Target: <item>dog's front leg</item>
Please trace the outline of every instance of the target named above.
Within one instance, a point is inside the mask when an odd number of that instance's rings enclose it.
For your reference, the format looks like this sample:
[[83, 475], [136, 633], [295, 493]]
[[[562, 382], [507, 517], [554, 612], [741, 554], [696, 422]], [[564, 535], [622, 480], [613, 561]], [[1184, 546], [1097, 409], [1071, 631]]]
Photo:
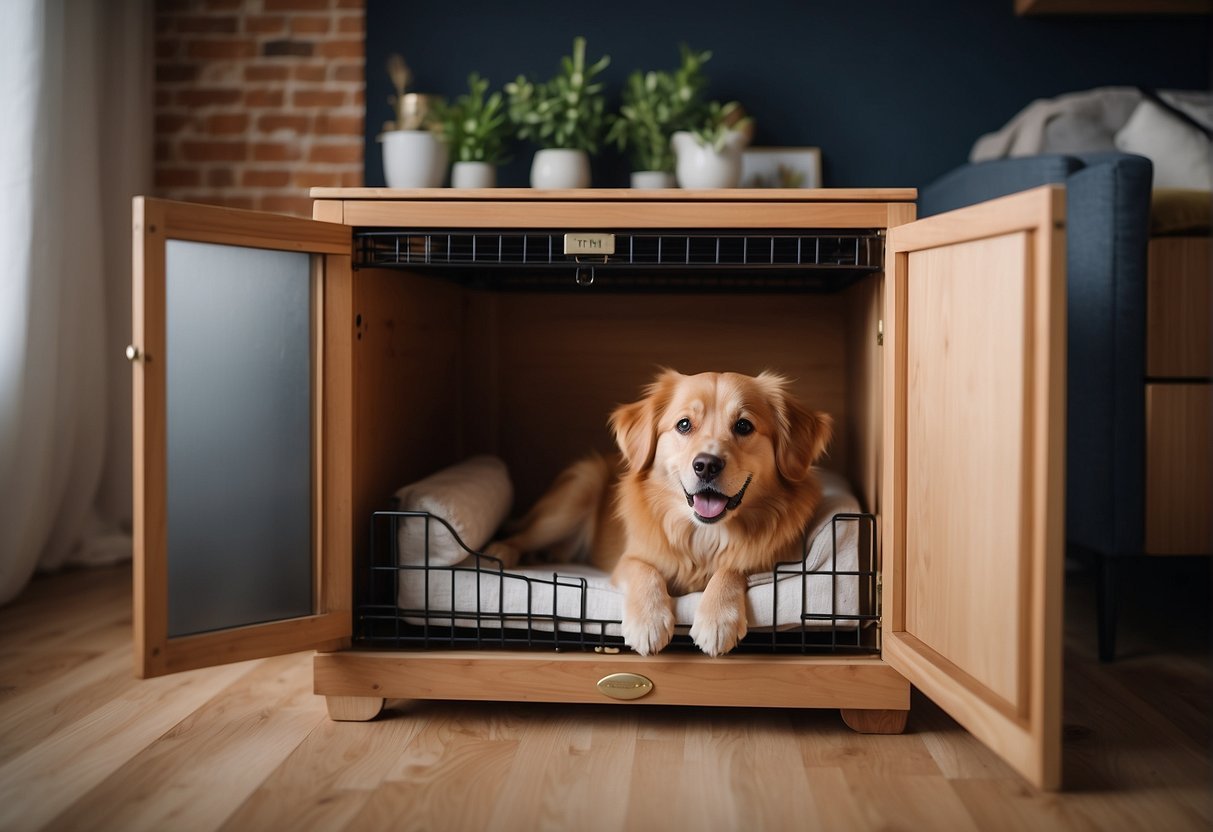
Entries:
[[644, 657], [656, 653], [668, 644], [673, 634], [675, 623], [672, 599], [669, 594], [665, 578], [650, 564], [638, 558], [625, 555], [616, 567], [613, 579], [625, 589], [624, 609], [621, 629], [625, 644]]
[[747, 632], [747, 618], [746, 601], [747, 579], [742, 573], [730, 570], [721, 570], [713, 574], [704, 591], [696, 612], [690, 634], [696, 645], [705, 653], [711, 656], [718, 656], [729, 652]]

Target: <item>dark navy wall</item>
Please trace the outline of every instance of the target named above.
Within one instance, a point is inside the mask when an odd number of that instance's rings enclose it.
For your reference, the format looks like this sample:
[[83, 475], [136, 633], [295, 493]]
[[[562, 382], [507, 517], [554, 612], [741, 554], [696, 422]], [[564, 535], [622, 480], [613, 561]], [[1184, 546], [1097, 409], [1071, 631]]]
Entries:
[[[1161, 88], [1208, 89], [1211, 82], [1209, 17], [1015, 17], [1012, 0], [772, 0], [765, 2], [618, 0], [593, 4], [550, 0], [522, 3], [485, 0], [398, 2], [367, 0], [367, 186], [384, 185], [379, 147], [374, 138], [391, 112], [386, 100], [392, 89], [384, 68], [388, 53], [401, 52], [414, 72], [414, 91], [453, 95], [464, 91], [468, 72], [479, 71], [497, 88], [522, 73], [540, 80], [553, 75], [576, 34], [586, 35], [590, 60], [609, 53], [613, 63], [605, 74], [611, 106], [617, 105], [621, 82], [631, 70], [675, 67], [680, 43], [714, 52], [706, 68], [711, 98], [740, 100], [757, 121], [756, 145], [820, 146], [826, 186], [920, 186], [964, 161], [977, 136], [999, 128], [1032, 99], [1105, 85], [1140, 85]], [[626, 186], [628, 165], [609, 150], [594, 160], [594, 186]], [[525, 185], [532, 146], [521, 146], [500, 177], [500, 185]]]

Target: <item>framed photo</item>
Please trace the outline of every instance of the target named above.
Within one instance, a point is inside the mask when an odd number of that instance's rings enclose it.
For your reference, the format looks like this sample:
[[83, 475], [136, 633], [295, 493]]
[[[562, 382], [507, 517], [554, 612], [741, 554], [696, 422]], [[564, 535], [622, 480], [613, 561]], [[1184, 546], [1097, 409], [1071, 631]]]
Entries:
[[820, 149], [813, 147], [760, 147], [743, 150], [740, 188], [822, 188]]

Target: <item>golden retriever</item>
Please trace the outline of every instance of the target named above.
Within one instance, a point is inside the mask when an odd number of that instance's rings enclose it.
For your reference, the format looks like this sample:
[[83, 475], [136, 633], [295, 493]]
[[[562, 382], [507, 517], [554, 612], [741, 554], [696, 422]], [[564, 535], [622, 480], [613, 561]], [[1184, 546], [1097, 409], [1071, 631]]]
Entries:
[[625, 596], [621, 628], [625, 644], [641, 655], [655, 654], [668, 644], [676, 628], [672, 595], [703, 591], [689, 634], [697, 646], [711, 657], [728, 653], [747, 632], [747, 575], [772, 569], [776, 562], [803, 558], [803, 535], [821, 494], [812, 467], [831, 439], [831, 418], [809, 409], [789, 395], [786, 379], [774, 374], [703, 373], [690, 376], [666, 369], [647, 387], [641, 400], [618, 407], [609, 418], [622, 459], [588, 458], [565, 470], [508, 537], [491, 545], [487, 552], [511, 564], [525, 553], [540, 552], [555, 560], [585, 559], [609, 572]]

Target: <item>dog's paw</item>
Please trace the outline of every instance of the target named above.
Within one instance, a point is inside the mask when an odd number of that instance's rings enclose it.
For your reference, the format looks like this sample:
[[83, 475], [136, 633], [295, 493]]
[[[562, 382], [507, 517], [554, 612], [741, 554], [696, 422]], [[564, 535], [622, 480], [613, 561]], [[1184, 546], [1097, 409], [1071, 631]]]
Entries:
[[643, 612], [626, 610], [621, 623], [621, 633], [627, 646], [642, 656], [652, 655], [663, 649], [671, 640], [675, 626], [675, 617], [673, 611], [667, 605]]
[[694, 621], [690, 631], [690, 635], [695, 644], [706, 654], [714, 657], [730, 652], [747, 632], [747, 623], [744, 611], [734, 608], [718, 609], [715, 614], [704, 614], [702, 608], [696, 612]]

